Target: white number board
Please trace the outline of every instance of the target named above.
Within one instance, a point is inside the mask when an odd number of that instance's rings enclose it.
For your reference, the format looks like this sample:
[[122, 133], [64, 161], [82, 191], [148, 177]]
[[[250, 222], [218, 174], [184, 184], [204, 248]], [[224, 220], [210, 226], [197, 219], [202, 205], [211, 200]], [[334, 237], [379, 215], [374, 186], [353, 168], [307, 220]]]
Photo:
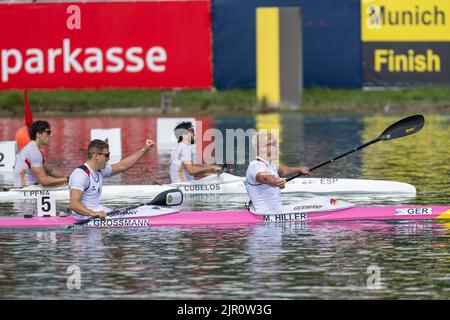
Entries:
[[99, 139], [105, 141], [109, 144], [110, 158], [110, 164], [115, 163], [120, 161], [122, 157], [121, 129], [122, 128], [112, 128], [108, 129], [91, 129], [91, 141], [95, 139]]
[[56, 202], [54, 197], [50, 194], [51, 195], [41, 195], [37, 196], [37, 216], [56, 216]]
[[0, 144], [0, 172], [12, 172], [14, 169], [15, 160], [17, 151], [17, 142], [15, 141], [1, 141]]

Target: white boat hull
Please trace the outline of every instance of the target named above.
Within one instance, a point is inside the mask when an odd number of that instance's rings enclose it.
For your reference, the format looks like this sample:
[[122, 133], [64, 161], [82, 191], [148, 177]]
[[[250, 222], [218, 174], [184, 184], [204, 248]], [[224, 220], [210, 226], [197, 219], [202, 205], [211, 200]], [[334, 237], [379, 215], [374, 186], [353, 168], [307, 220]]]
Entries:
[[[371, 193], [394, 194], [416, 194], [416, 188], [410, 184], [393, 181], [375, 180], [353, 179], [323, 178], [297, 178], [288, 182], [281, 193], [302, 193], [325, 194], [330, 193], [334, 194], [339, 193], [360, 193], [367, 194]], [[212, 175], [200, 180], [195, 181], [195, 182], [172, 184], [173, 187], [177, 187], [185, 194], [246, 194], [246, 190], [244, 184], [244, 178], [225, 173], [219, 176]]]
[[[166, 190], [173, 189], [170, 185], [104, 185], [102, 189], [102, 199], [106, 200], [126, 198], [127, 197], [145, 198], [149, 199]], [[0, 202], [5, 202], [19, 200], [31, 200], [35, 199], [40, 195], [52, 195], [57, 200], [63, 201], [64, 200], [69, 200], [69, 190], [67, 187], [63, 188], [41, 188], [36, 186], [31, 188], [23, 189], [11, 189], [10, 191], [0, 192]]]
[[[167, 185], [104, 185], [102, 191], [102, 198], [105, 200], [129, 198], [151, 198], [163, 191], [174, 188], [178, 188], [186, 195], [246, 195], [246, 190], [244, 184], [244, 178], [225, 173], [219, 176], [214, 175], [188, 183], [183, 183]], [[409, 184], [394, 181], [351, 179], [317, 178], [297, 178], [287, 183], [286, 188], [282, 190], [282, 193], [297, 193], [330, 194], [342, 193], [357, 194], [400, 194], [415, 195], [416, 191], [415, 187]], [[12, 189], [9, 191], [0, 192], [0, 202], [6, 202], [18, 200], [31, 200], [40, 195], [52, 195], [57, 200], [69, 200], [69, 191], [67, 187], [63, 188], [43, 188], [36, 186], [23, 189]]]

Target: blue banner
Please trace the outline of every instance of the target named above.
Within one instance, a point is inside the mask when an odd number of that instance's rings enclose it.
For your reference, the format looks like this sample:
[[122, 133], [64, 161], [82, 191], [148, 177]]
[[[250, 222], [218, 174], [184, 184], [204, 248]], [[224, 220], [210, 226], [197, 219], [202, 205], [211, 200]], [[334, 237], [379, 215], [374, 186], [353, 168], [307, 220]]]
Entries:
[[302, 8], [303, 28], [303, 53], [304, 87], [322, 86], [329, 87], [361, 87], [362, 81], [360, 27], [360, 0], [318, 0], [314, 1], [300, 0], [269, 0], [265, 1], [257, 0], [212, 0], [214, 79], [214, 86], [220, 89], [237, 88], [252, 88], [256, 87], [255, 11], [257, 7], [298, 7]]

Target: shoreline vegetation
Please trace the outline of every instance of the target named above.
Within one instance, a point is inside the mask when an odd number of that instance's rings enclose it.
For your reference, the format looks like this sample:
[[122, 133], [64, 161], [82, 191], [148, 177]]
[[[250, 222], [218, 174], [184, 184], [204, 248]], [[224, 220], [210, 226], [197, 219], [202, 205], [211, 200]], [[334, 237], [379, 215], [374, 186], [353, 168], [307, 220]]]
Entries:
[[[34, 116], [94, 116], [120, 115], [124, 116], [145, 115], [166, 115], [170, 116], [203, 115], [253, 114], [274, 111], [263, 103], [258, 103], [255, 89], [209, 90], [179, 90], [169, 91], [134, 89], [119, 89], [115, 90], [28, 90], [28, 100]], [[301, 106], [297, 111], [284, 106], [278, 110], [284, 112], [319, 113], [366, 113], [437, 112], [450, 112], [450, 86], [448, 87], [424, 87], [381, 89], [344, 89], [310, 88], [304, 89]], [[22, 117], [24, 112], [23, 91], [19, 90], [0, 91], [0, 116], [9, 117]]]

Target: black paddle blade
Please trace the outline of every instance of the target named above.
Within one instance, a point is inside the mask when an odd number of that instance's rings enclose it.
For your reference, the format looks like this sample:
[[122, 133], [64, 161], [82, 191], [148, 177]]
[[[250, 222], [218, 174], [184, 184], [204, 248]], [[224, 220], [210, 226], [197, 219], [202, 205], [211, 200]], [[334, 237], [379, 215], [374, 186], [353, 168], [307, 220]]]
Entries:
[[403, 119], [393, 124], [384, 131], [380, 136], [380, 140], [390, 140], [402, 137], [413, 134], [421, 130], [424, 126], [425, 118], [421, 115], [414, 115]]
[[168, 206], [173, 206], [180, 205], [183, 201], [183, 195], [181, 191], [177, 189], [169, 189], [158, 194], [153, 200], [148, 203], [149, 205]]

